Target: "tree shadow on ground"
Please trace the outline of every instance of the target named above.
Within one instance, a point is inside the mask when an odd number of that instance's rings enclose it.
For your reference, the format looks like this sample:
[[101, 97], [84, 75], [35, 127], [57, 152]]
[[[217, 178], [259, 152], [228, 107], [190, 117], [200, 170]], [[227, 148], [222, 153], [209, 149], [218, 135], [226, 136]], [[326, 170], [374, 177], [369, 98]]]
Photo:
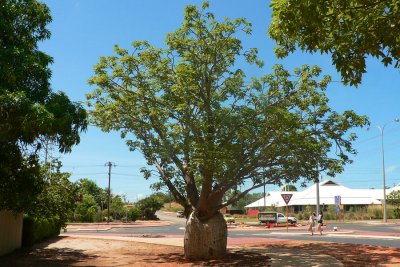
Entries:
[[[279, 249], [292, 249], [304, 252], [309, 252], [313, 254], [319, 254], [328, 255], [335, 258], [345, 266], [379, 266], [382, 264], [391, 264], [400, 265], [400, 248], [353, 244], [340, 243], [318, 242], [314, 242], [312, 243], [307, 243], [299, 245], [285, 244], [266, 244], [262, 246], [267, 250], [271, 251]], [[259, 244], [257, 247], [261, 247]]]
[[64, 238], [65, 237], [56, 237], [42, 242], [32, 246], [33, 247], [25, 247], [17, 250], [10, 254], [0, 257], [0, 267], [19, 266], [23, 267], [32, 266], [44, 266], [48, 267], [71, 266], [78, 263], [86, 262], [87, 260], [96, 258], [98, 256], [89, 255], [84, 253], [83, 250], [79, 250], [68, 248], [48, 248], [48, 245]]
[[251, 266], [259, 267], [264, 266], [271, 266], [271, 259], [264, 253], [255, 252], [235, 249], [236, 250], [229, 250], [227, 254], [223, 258], [210, 260], [206, 261], [189, 261], [185, 259], [183, 253], [173, 253], [159, 254], [154, 257], [144, 259], [144, 262], [155, 263], [157, 262], [162, 263], [167, 263], [190, 264], [193, 266]]

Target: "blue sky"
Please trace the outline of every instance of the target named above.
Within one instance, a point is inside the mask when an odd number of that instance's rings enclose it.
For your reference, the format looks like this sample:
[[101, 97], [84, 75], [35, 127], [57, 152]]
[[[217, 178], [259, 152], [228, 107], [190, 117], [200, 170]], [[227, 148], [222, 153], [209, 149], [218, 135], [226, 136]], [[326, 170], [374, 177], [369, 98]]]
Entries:
[[[179, 27], [183, 20], [183, 8], [189, 4], [200, 5], [201, 1], [173, 0], [169, 1], [161, 0], [92, 0], [72, 1], [47, 0], [42, 2], [48, 4], [54, 21], [48, 27], [52, 33], [51, 39], [40, 44], [40, 48], [54, 58], [51, 83], [54, 91], [65, 91], [72, 101], [85, 101], [85, 95], [94, 89], [88, 85], [87, 81], [93, 74], [93, 65], [98, 62], [100, 56], [113, 55], [113, 47], [116, 43], [123, 48], [128, 48], [133, 40], [148, 40], [153, 46], [163, 47], [165, 35]], [[376, 59], [369, 59], [367, 73], [363, 79], [363, 83], [357, 88], [344, 86], [338, 82], [331, 83], [328, 90], [331, 106], [338, 111], [352, 109], [361, 115], [366, 115], [371, 119], [372, 128], [368, 131], [364, 128], [356, 131], [359, 137], [355, 144], [358, 154], [354, 159], [354, 163], [345, 168], [345, 172], [334, 178], [337, 182], [352, 188], [382, 188], [382, 156], [379, 130], [375, 127], [400, 117], [400, 70], [389, 67], [385, 68]], [[118, 133], [103, 133], [95, 127], [89, 127], [88, 131], [81, 136], [81, 143], [73, 149], [73, 153], [61, 156], [64, 165], [63, 170], [72, 173], [71, 181], [81, 178], [88, 178], [97, 182], [99, 186], [106, 187], [108, 182], [108, 169], [104, 164], [110, 161], [118, 165], [112, 170], [111, 187], [113, 192], [126, 195], [128, 200], [133, 201], [152, 193], [148, 186], [157, 179], [144, 180], [138, 169], [146, 164], [140, 153], [130, 153]], [[280, 63], [290, 70], [303, 64], [318, 65], [322, 67], [324, 73], [332, 76], [334, 81], [340, 81], [339, 76], [332, 65], [328, 55], [310, 54], [297, 52], [282, 60], [276, 59], [273, 53], [274, 42], [266, 34], [271, 15], [268, 1], [219, 0], [210, 2], [210, 9], [220, 19], [227, 17], [231, 18], [244, 17], [253, 24], [253, 34], [242, 39], [245, 47], [257, 47], [266, 65], [261, 70], [250, 67], [244, 68], [249, 77], [258, 77], [271, 71], [271, 66]], [[386, 184], [390, 186], [400, 183], [400, 122], [386, 125], [384, 137], [385, 147]], [[277, 187], [268, 186], [266, 190], [273, 190]]]

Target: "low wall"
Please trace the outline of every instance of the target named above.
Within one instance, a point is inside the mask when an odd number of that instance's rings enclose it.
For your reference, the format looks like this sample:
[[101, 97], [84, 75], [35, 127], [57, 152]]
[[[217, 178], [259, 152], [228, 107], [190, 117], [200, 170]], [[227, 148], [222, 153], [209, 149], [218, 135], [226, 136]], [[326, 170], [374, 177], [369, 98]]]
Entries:
[[21, 247], [22, 237], [23, 213], [17, 214], [10, 211], [4, 210], [0, 210], [0, 256], [11, 252], [16, 249]]
[[250, 208], [247, 212], [247, 215], [258, 215], [259, 211], [260, 210], [250, 210]]

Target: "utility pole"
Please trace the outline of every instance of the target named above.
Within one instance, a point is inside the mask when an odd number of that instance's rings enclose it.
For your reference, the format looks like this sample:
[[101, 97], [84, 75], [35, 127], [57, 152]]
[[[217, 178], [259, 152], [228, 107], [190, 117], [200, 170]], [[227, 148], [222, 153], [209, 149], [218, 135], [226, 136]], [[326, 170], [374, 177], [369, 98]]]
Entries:
[[[317, 176], [317, 180], [315, 184], [316, 184], [316, 214], [319, 215], [320, 207], [320, 194], [319, 189], [320, 175], [319, 168], [319, 164], [318, 160], [316, 166]], [[315, 106], [314, 107], [314, 132], [316, 141], [318, 142], [317, 127], [316, 123], [317, 121]]]
[[[381, 137], [381, 141], [382, 161], [382, 167], [383, 187], [383, 198], [382, 202], [383, 206], [383, 222], [386, 223], [387, 223], [387, 218], [386, 199], [386, 187], [385, 168], [384, 141], [384, 130], [387, 125], [394, 122], [400, 122], [400, 118], [396, 118], [395, 120], [387, 122], [382, 127], [380, 126], [376, 126], [380, 131]], [[371, 128], [367, 128], [368, 131]]]
[[107, 223], [111, 222], [110, 221], [110, 188], [111, 172], [111, 167], [116, 165], [111, 162], [108, 162], [104, 165], [109, 167], [108, 178], [108, 199], [107, 216]]
[[264, 204], [264, 212], [266, 209], [266, 190], [265, 185], [266, 187], [265, 182], [265, 176], [263, 179], [263, 192], [264, 200], [263, 198]]

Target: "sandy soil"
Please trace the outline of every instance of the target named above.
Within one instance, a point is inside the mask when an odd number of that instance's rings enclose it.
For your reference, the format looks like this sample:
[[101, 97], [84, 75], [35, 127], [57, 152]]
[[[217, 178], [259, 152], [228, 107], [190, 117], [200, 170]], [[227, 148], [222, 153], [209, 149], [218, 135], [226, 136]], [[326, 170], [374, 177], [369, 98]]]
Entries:
[[[7, 256], [0, 258], [0, 266], [19, 266], [23, 267], [32, 266], [47, 266], [51, 267], [66, 266], [144, 266], [148, 267], [153, 266], [271, 266], [271, 253], [288, 254], [301, 251], [303, 255], [314, 257], [321, 255], [327, 255], [333, 257], [344, 266], [400, 266], [400, 249], [361, 245], [354, 245], [335, 243], [292, 241], [272, 240], [266, 244], [255, 244], [244, 245], [240, 248], [231, 249], [224, 259], [205, 262], [189, 262], [184, 259], [182, 247], [159, 245], [138, 242], [114, 240], [68, 237], [60, 237], [38, 244], [31, 248], [19, 250]], [[287, 261], [278, 266], [296, 266], [289, 263], [292, 257], [286, 256]], [[319, 261], [316, 257], [316, 266]]]

